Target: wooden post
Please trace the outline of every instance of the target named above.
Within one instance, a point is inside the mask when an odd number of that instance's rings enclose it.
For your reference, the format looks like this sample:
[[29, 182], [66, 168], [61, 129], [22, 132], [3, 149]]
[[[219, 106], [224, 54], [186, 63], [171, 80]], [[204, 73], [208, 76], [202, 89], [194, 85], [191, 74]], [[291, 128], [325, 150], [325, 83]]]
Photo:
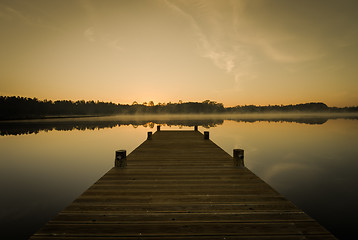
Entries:
[[204, 131], [204, 139], [207, 140], [209, 139], [209, 131]]
[[147, 133], [147, 139], [150, 140], [152, 139], [152, 132], [151, 131]]
[[194, 131], [198, 131], [198, 126], [194, 126]]
[[157, 125], [157, 131], [160, 131], [160, 125]]
[[244, 150], [242, 149], [233, 149], [233, 156], [234, 162], [234, 166], [239, 167], [244, 167]]
[[119, 167], [123, 168], [127, 166], [126, 155], [126, 150], [117, 150], [115, 153], [115, 167]]

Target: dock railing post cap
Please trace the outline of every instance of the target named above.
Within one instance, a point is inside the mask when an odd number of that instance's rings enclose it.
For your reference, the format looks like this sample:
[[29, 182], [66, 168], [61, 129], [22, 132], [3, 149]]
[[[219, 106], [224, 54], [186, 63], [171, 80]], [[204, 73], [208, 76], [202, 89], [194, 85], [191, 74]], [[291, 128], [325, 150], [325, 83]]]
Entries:
[[160, 131], [160, 125], [157, 125], [157, 131]]
[[126, 155], [126, 150], [118, 150], [116, 151], [115, 152], [115, 167], [125, 167], [127, 166]]
[[244, 167], [244, 150], [242, 149], [233, 149], [233, 153], [234, 165], [237, 167]]
[[204, 131], [204, 139], [207, 140], [209, 139], [209, 131]]
[[147, 134], [147, 139], [150, 140], [152, 139], [152, 132], [150, 130]]

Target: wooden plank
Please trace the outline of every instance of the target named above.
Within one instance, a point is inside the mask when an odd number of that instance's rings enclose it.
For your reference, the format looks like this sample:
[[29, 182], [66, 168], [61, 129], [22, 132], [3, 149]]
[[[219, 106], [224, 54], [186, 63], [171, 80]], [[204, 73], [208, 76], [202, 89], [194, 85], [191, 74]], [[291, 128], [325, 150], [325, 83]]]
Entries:
[[195, 131], [160, 131], [152, 135], [152, 139], [144, 142], [128, 156], [126, 168], [113, 168], [34, 235], [30, 239], [90, 239], [234, 239], [336, 239], [328, 231], [246, 168], [234, 167], [232, 157], [211, 141], [203, 139], [203, 135]]
[[139, 195], [135, 194], [131, 195], [120, 195], [116, 194], [103, 196], [104, 195], [91, 195], [83, 194], [73, 202], [76, 203], [84, 203], [88, 202], [91, 203], [101, 202], [122, 204], [129, 203], [136, 204], [141, 203], [145, 204], [152, 203], [167, 203], [171, 204], [184, 203], [205, 203], [209, 202], [220, 203], [237, 203], [270, 202], [275, 202], [286, 201], [282, 196], [272, 195], [259, 195], [261, 196], [253, 195], [212, 195], [178, 195], [167, 194], [153, 195], [151, 196], [146, 194], [144, 195]]
[[114, 224], [110, 223], [106, 224], [99, 224], [95, 223], [87, 224], [47, 224], [39, 235], [49, 235], [61, 228], [61, 232], [57, 232], [57, 235], [68, 236], [138, 236], [144, 235], [149, 236], [209, 236], [216, 235], [218, 231], [222, 234], [233, 235], [244, 235], [248, 236], [253, 235], [261, 235], [265, 236], [270, 235], [285, 235], [304, 234], [308, 235], [321, 234], [327, 234], [328, 232], [321, 227], [318, 223], [314, 222], [282, 223], [192, 223], [188, 224], [178, 223], [144, 224], [140, 222], [135, 224]]
[[[206, 240], [210, 239], [211, 240], [224, 240], [222, 239], [231, 240], [274, 240], [272, 239], [279, 240], [335, 240], [336, 238], [329, 234], [321, 235], [279, 235], [257, 236], [244, 236], [246, 235], [236, 236], [224, 235], [216, 236], [218, 235], [210, 236], [142, 236], [144, 235], [136, 236], [117, 236], [113, 237], [109, 236], [87, 236], [83, 237], [79, 236], [74, 237], [68, 236], [51, 236], [51, 239], [58, 240], [96, 240], [100, 239], [113, 240], [139, 240], [137, 239], [144, 240], [155, 240], [159, 239], [172, 240]], [[49, 238], [46, 236], [34, 236], [30, 239], [37, 240], [42, 240]]]
[[147, 212], [191, 212], [189, 213], [197, 212], [195, 213], [204, 212], [226, 212], [251, 211], [295, 211], [296, 207], [291, 203], [287, 201], [282, 201], [280, 202], [264, 203], [260, 204], [254, 203], [226, 204], [218, 204], [214, 203], [204, 204], [179, 204], [175, 205], [171, 204], [136, 204], [138, 205], [130, 204], [121, 204], [117, 205], [105, 203], [103, 204], [95, 204], [73, 203], [62, 211], [65, 212], [100, 212], [109, 213], [118, 211], [121, 212], [138, 212], [142, 211]]
[[53, 223], [94, 223], [92, 222], [101, 223], [131, 223], [142, 222], [151, 223], [180, 222], [190, 223], [193, 222], [246, 222], [271, 222], [294, 221], [296, 222], [301, 221], [315, 221], [303, 212], [254, 212], [250, 211], [248, 212], [226, 213], [221, 212], [219, 213], [168, 213], [164, 214], [158, 213], [122, 213], [107, 215], [90, 213], [86, 214], [82, 213], [61, 213], [50, 222]]

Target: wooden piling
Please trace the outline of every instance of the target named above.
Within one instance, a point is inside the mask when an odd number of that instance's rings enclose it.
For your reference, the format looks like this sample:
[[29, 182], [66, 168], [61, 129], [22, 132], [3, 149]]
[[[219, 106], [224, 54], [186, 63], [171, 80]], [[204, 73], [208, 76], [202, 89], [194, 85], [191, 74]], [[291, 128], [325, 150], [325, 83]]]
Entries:
[[150, 140], [152, 139], [152, 132], [151, 131], [147, 133], [147, 139]]
[[[29, 239], [34, 240], [65, 240], [156, 239], [160, 240], [229, 239], [265, 240], [272, 239], [290, 240], [313, 239], [331, 240], [336, 238], [318, 223], [268, 185], [245, 167], [235, 167], [231, 156], [210, 140], [204, 139], [202, 133], [194, 131], [158, 131], [152, 135], [152, 139], [145, 141], [126, 157], [127, 168], [114, 167]], [[125, 159], [125, 150], [116, 151], [116, 163], [118, 151], [119, 160]]]
[[204, 131], [204, 138], [205, 140], [209, 140], [209, 131]]
[[244, 150], [242, 149], [233, 149], [233, 154], [234, 166], [239, 167], [244, 167]]
[[119, 167], [123, 168], [127, 166], [126, 150], [117, 150], [115, 153], [115, 167]]

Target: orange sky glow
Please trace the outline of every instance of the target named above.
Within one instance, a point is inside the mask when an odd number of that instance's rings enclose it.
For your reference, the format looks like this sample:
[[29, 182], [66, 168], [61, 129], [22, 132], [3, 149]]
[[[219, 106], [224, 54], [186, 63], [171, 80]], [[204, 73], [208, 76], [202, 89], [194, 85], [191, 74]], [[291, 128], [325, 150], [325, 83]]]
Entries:
[[350, 0], [304, 0], [300, 1], [270, 0], [253, 1], [249, 0], [139, 0], [124, 1], [100, 0], [75, 0], [71, 1], [53, 0], [0, 0], [0, 95], [15, 95], [55, 100], [59, 99], [112, 101], [117, 103], [148, 102], [204, 101], [208, 99], [222, 103], [226, 106], [250, 104], [264, 105], [273, 104], [291, 104], [322, 101], [331, 106], [358, 106], [358, 1]]

